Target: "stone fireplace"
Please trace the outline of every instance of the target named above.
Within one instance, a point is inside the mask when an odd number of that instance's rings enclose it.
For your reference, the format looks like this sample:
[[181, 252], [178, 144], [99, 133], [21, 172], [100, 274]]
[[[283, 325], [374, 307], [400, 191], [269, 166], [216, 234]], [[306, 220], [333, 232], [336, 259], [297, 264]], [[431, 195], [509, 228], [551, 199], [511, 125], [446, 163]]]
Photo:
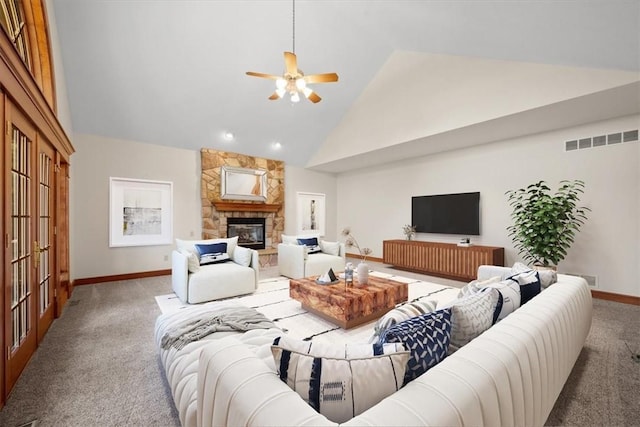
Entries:
[[227, 218], [227, 237], [231, 238], [232, 237], [238, 236], [238, 245], [256, 250], [265, 249], [265, 235], [266, 237], [265, 228], [265, 218]]
[[[201, 149], [201, 156], [202, 239], [210, 239], [230, 237], [228, 225], [228, 220], [232, 223], [237, 219], [243, 220], [250, 219], [264, 219], [263, 236], [263, 249], [257, 249], [259, 253], [259, 262], [262, 267], [277, 265], [277, 247], [284, 229], [284, 162], [268, 159], [247, 156], [242, 154], [206, 149]], [[267, 171], [267, 198], [264, 202], [245, 200], [222, 199], [221, 182], [221, 169], [223, 165], [235, 168], [244, 168]]]

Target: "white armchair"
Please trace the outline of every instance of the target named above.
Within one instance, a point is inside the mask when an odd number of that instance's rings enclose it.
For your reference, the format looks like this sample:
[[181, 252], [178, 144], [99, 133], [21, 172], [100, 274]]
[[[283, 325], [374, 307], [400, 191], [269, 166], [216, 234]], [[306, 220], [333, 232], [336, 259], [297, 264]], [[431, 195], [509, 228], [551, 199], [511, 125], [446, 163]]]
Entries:
[[[346, 259], [346, 251], [345, 244], [341, 242], [324, 242], [320, 241], [320, 247], [326, 247], [322, 252], [308, 254], [305, 246], [296, 244], [286, 243], [282, 243], [278, 245], [278, 266], [280, 275], [295, 279], [319, 275], [326, 273], [331, 268], [336, 273], [344, 270]], [[331, 251], [337, 255], [329, 253], [326, 245], [332, 245], [337, 248], [337, 251]]]
[[[177, 238], [178, 250], [172, 251], [172, 288], [182, 302], [193, 304], [250, 293], [256, 289], [259, 278], [259, 256], [257, 251], [247, 248], [237, 246], [237, 237], [235, 242], [231, 239], [223, 239], [192, 241], [182, 241]], [[229, 242], [229, 251], [231, 259], [222, 263], [199, 265], [195, 255], [189, 248], [198, 243], [222, 242]]]

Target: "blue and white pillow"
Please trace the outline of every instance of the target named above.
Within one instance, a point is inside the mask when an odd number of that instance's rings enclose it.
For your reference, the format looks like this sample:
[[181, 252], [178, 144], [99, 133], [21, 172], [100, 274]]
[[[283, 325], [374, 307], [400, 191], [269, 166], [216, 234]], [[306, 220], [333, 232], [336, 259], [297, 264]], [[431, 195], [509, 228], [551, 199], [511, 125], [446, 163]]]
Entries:
[[[552, 269], [537, 269], [537, 271], [541, 286], [542, 289], [545, 289], [549, 286], [557, 282], [557, 272]], [[533, 269], [520, 262], [515, 262], [511, 269], [511, 276], [517, 275], [517, 274], [530, 271]]]
[[322, 251], [320, 245], [319, 247], [318, 239], [315, 237], [311, 238], [298, 238], [297, 241], [299, 245], [303, 245], [306, 249], [308, 254], [318, 253]]
[[404, 378], [404, 385], [418, 377], [441, 361], [446, 357], [451, 337], [451, 308], [446, 308], [440, 310], [415, 317], [392, 326], [384, 332], [381, 338], [381, 343], [389, 343], [398, 342], [403, 344], [411, 353]]
[[541, 281], [538, 272], [534, 270], [530, 270], [521, 272], [508, 278], [508, 280], [512, 280], [518, 284], [520, 288], [521, 300], [520, 305], [523, 305], [541, 292]]
[[303, 341], [284, 336], [275, 339], [271, 348], [279, 378], [300, 395], [310, 406], [333, 422], [342, 423], [360, 414], [401, 388], [409, 355], [400, 344], [375, 345], [361, 344], [335, 344], [326, 342]]
[[199, 255], [200, 259], [200, 265], [205, 265], [209, 264], [220, 263], [228, 261], [231, 258], [227, 252], [227, 243], [216, 243], [214, 244], [196, 244], [195, 247]]
[[487, 288], [493, 288], [499, 291], [499, 296], [494, 315], [494, 319], [493, 323], [503, 319], [511, 313], [520, 307], [521, 303], [520, 287], [517, 281], [507, 279], [497, 283], [488, 284]]
[[413, 301], [401, 304], [388, 312], [377, 321], [374, 326], [374, 333], [369, 342], [377, 342], [385, 331], [396, 324], [427, 313], [436, 311], [437, 305], [437, 301], [429, 300], [423, 300], [418, 299]]

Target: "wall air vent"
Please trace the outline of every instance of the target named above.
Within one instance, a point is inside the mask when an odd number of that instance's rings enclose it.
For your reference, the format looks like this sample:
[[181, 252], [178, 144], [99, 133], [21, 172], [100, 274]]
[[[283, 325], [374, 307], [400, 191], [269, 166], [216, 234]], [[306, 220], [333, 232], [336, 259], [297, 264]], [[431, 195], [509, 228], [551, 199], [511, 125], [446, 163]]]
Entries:
[[638, 142], [638, 129], [614, 133], [606, 135], [601, 135], [576, 139], [567, 141], [565, 141], [565, 152], [574, 151], [610, 145], [616, 145], [625, 142]]
[[561, 274], [565, 274], [573, 276], [580, 277], [586, 280], [589, 287], [592, 288], [597, 288], [597, 276], [584, 275], [573, 273], [563, 273]]
[[625, 142], [638, 141], [638, 130], [633, 130], [631, 131], [627, 131], [623, 133], [623, 141]]

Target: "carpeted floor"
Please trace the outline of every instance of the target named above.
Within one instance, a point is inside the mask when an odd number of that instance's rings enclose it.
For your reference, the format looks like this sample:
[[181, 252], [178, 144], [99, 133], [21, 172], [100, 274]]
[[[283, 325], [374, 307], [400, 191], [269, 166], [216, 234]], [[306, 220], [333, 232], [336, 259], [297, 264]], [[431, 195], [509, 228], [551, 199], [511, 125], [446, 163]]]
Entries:
[[[18, 382], [0, 415], [0, 426], [17, 427], [37, 419], [37, 426], [178, 426], [179, 422], [153, 341], [154, 322], [160, 311], [154, 297], [171, 292], [170, 276], [77, 287], [61, 318], [56, 320]], [[632, 359], [632, 353], [640, 353], [640, 307], [594, 299], [594, 318], [591, 331], [584, 348], [548, 420], [546, 425], [589, 426], [631, 426], [640, 424], [640, 400], [636, 394], [640, 387], [640, 363]], [[450, 285], [451, 281], [417, 275], [424, 280]], [[399, 275], [412, 276], [394, 270]]]

